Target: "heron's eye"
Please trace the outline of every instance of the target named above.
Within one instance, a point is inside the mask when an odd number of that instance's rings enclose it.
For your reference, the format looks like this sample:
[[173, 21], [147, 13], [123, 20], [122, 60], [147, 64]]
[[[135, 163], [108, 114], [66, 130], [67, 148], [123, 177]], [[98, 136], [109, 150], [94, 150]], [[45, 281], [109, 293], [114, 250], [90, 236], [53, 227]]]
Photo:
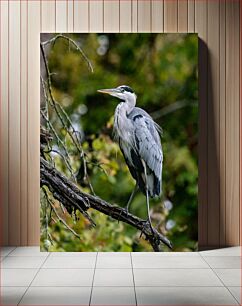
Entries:
[[124, 89], [122, 88], [121, 87], [121, 92], [124, 93]]

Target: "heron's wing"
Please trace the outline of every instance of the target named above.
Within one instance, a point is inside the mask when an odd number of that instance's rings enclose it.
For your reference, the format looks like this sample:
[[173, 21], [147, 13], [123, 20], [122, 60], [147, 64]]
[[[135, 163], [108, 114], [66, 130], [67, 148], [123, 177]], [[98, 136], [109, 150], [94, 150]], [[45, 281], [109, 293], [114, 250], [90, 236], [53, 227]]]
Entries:
[[138, 111], [134, 113], [131, 120], [133, 121], [134, 129], [134, 136], [136, 148], [137, 152], [141, 159], [145, 162], [148, 167], [155, 175], [157, 179], [161, 180], [161, 176], [162, 168], [163, 157], [161, 145], [159, 135], [156, 128], [154, 121], [152, 120], [150, 116], [148, 117]]

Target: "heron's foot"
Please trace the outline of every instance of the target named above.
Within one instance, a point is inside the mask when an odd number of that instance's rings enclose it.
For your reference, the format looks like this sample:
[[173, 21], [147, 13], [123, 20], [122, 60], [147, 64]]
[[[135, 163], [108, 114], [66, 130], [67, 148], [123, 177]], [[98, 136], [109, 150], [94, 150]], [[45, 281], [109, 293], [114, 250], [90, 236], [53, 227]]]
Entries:
[[151, 230], [151, 233], [154, 234], [154, 230], [150, 221], [149, 218], [144, 222], [143, 221], [143, 226], [141, 231], [140, 238], [141, 238], [144, 232], [144, 228], [145, 229], [147, 225], [149, 225]]
[[124, 214], [128, 215], [129, 212], [128, 207], [127, 205], [124, 209], [124, 210], [121, 211], [118, 218], [118, 223], [119, 223], [121, 215]]

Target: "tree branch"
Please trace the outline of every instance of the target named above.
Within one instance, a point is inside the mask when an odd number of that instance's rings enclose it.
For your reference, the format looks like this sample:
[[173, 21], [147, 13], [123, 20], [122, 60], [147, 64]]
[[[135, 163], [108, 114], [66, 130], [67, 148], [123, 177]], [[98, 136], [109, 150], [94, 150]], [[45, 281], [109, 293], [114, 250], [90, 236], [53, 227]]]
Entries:
[[46, 190], [43, 187], [42, 189], [45, 195], [46, 200], [53, 210], [56, 216], [61, 223], [75, 236], [79, 239], [81, 239], [80, 235], [79, 235], [70, 227], [69, 226], [61, 217], [58, 213], [56, 207], [55, 209], [54, 203], [50, 199], [47, 194]]
[[122, 221], [130, 225], [139, 230], [144, 234], [146, 238], [150, 243], [155, 251], [162, 251], [161, 246], [161, 242], [170, 248], [172, 248], [171, 242], [164, 236], [155, 229], [151, 230], [150, 226], [146, 220], [141, 219], [136, 216], [126, 212], [124, 208], [117, 206], [112, 205], [105, 201], [95, 196], [82, 192], [74, 183], [69, 180], [64, 176], [44, 159], [40, 156], [40, 176], [41, 186], [46, 185], [50, 190], [55, 198], [64, 205], [67, 209], [69, 211], [70, 206], [78, 209], [94, 226], [94, 223], [91, 219], [87, 212], [88, 208], [92, 208], [113, 218], [114, 219]]
[[196, 107], [197, 106], [196, 103], [198, 101], [194, 100], [181, 100], [173, 103], [164, 107], [160, 110], [153, 112], [150, 114], [152, 118], [156, 120], [176, 111], [185, 107], [190, 106]]
[[[89, 64], [91, 71], [93, 71], [93, 69], [90, 62], [85, 55], [80, 47], [70, 38], [61, 34], [59, 34], [50, 40], [40, 44], [40, 48], [45, 68], [47, 81], [46, 80], [47, 92], [45, 86], [45, 82], [41, 77], [43, 89], [47, 106], [47, 114], [48, 112], [48, 103], [53, 108], [63, 127], [67, 133], [70, 137], [75, 147], [80, 154], [83, 162], [84, 170], [84, 179], [88, 183], [89, 187], [95, 196], [95, 193], [89, 178], [87, 171], [86, 161], [85, 157], [86, 155], [82, 148], [81, 143], [79, 132], [74, 127], [68, 115], [60, 103], [57, 102], [54, 97], [52, 91], [51, 75], [48, 64], [48, 61], [45, 53], [44, 46], [52, 42], [54, 43], [57, 39], [62, 38], [67, 40], [76, 46], [76, 47]], [[45, 120], [47, 125], [53, 133], [57, 141], [61, 145], [64, 150], [66, 158], [64, 160], [68, 169], [75, 181], [75, 177], [71, 168], [70, 161], [70, 157], [67, 149], [64, 143], [58, 135], [55, 129], [51, 123], [47, 115], [41, 110], [41, 115]], [[72, 132], [66, 124], [67, 121], [72, 130]], [[48, 94], [49, 96], [50, 99], [48, 99]]]
[[51, 39], [47, 41], [41, 43], [42, 46], [45, 46], [52, 43], [54, 44], [58, 39], [63, 39], [67, 41], [75, 47], [75, 49], [79, 51], [83, 58], [86, 62], [91, 72], [93, 72], [93, 67], [90, 61], [85, 54], [78, 44], [72, 39], [68, 36], [62, 34], [58, 34]]

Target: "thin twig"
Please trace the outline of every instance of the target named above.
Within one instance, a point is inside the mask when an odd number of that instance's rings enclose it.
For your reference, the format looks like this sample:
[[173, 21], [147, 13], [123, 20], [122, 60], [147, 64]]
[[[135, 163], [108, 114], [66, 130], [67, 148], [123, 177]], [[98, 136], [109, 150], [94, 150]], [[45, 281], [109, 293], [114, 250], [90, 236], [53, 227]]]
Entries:
[[[48, 98], [45, 89], [44, 90], [46, 98], [44, 98], [50, 102], [51, 107], [53, 107], [57, 115], [60, 120], [63, 127], [66, 131], [70, 137], [73, 143], [80, 154], [80, 158], [82, 159], [84, 167], [84, 179], [87, 183], [93, 195], [95, 195], [95, 193], [89, 177], [87, 171], [85, 156], [85, 154], [82, 148], [78, 131], [76, 131], [68, 115], [64, 109], [55, 99], [52, 92], [51, 81], [51, 74], [49, 70], [47, 58], [44, 50], [44, 46], [47, 42], [40, 44], [41, 50], [47, 77], [47, 87], [50, 100]], [[69, 155], [66, 149], [65, 145], [58, 136], [54, 128], [50, 122], [45, 114], [41, 111], [42, 116], [44, 117], [46, 121], [48, 126], [50, 127], [54, 134], [57, 140], [57, 142], [61, 144], [65, 152], [65, 155], [70, 159]], [[72, 130], [71, 132], [63, 119], [62, 114], [68, 123]], [[70, 170], [70, 162], [65, 161], [66, 163], [69, 170]], [[57, 35], [58, 38], [66, 38], [65, 36], [61, 35]], [[75, 176], [71, 170], [71, 174], [74, 179]], [[49, 41], [54, 42], [56, 37]]]
[[54, 244], [54, 240], [51, 235], [52, 234], [48, 233], [48, 237], [52, 245]]
[[51, 149], [47, 151], [43, 151], [43, 153], [49, 154], [50, 153], [55, 153], [59, 155], [64, 160], [69, 171], [73, 180], [76, 182], [76, 177], [73, 172], [72, 169], [72, 168], [69, 162], [62, 153], [57, 150], [50, 148]]
[[[48, 125], [53, 133], [57, 141], [57, 143], [61, 145], [64, 151], [67, 158], [65, 158], [62, 154], [63, 158], [64, 162], [65, 162], [67, 167], [71, 174], [71, 176], [75, 178], [75, 176], [72, 170], [72, 168], [70, 162], [71, 159], [67, 150], [66, 147], [63, 142], [59, 137], [53, 126], [50, 121], [49, 122], [46, 116], [43, 111], [39, 111], [41, 112], [41, 114], [46, 121]], [[52, 150], [51, 148], [50, 150]]]
[[90, 61], [85, 54], [78, 44], [72, 39], [69, 37], [62, 34], [58, 34], [51, 39], [41, 43], [44, 46], [53, 43], [57, 42], [55, 41], [61, 38], [67, 40], [69, 43], [69, 48], [71, 43], [74, 47], [75, 45], [76, 50], [78, 50], [82, 56], [85, 61], [86, 61], [91, 72], [94, 72], [93, 67]]
[[171, 113], [188, 106], [194, 106], [198, 105], [194, 102], [198, 102], [195, 100], [180, 100], [182, 101], [177, 101], [171, 104], [164, 107], [160, 110], [153, 112], [150, 114], [153, 119], [158, 119]]
[[52, 208], [57, 218], [71, 233], [78, 238], [81, 239], [80, 235], [79, 235], [64, 221], [58, 213], [52, 201], [48, 196], [46, 191], [45, 188], [42, 188], [43, 191], [45, 195], [46, 199], [48, 203]]
[[[44, 61], [44, 65], [46, 70], [47, 77], [48, 91], [50, 98], [51, 103], [50, 104], [54, 109], [62, 124], [71, 138], [78, 151], [83, 155], [83, 151], [79, 144], [79, 140], [77, 136], [76, 139], [75, 140], [72, 133], [70, 133], [69, 129], [66, 125], [59, 110], [60, 109], [61, 110], [68, 121], [73, 131], [75, 131], [75, 130], [67, 114], [57, 101], [55, 99], [52, 92], [51, 77], [50, 70], [49, 72], [48, 62], [45, 54], [43, 45], [41, 44], [40, 44], [42, 56]], [[75, 137], [76, 135], [76, 133], [74, 133]]]

